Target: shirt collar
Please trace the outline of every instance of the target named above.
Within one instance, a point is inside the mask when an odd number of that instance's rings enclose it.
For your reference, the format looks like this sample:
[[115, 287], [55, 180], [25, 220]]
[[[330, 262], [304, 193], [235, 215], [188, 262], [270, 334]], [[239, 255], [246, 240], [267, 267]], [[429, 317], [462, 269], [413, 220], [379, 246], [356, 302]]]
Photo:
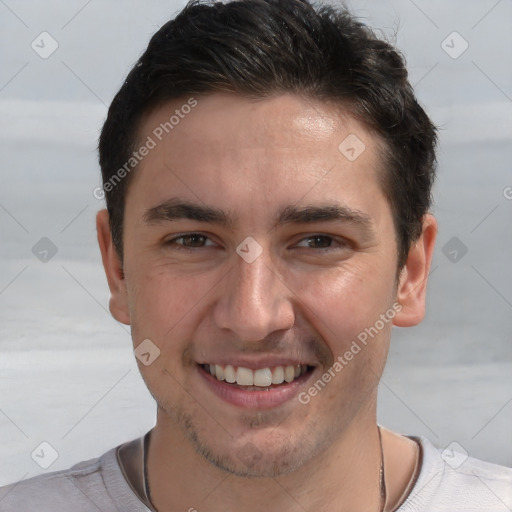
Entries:
[[149, 438], [151, 430], [142, 437], [138, 438], [119, 446], [116, 453], [118, 463], [125, 479], [134, 493], [143, 504], [152, 512], [156, 512], [149, 499], [146, 492], [146, 486], [144, 470], [145, 460], [148, 452]]

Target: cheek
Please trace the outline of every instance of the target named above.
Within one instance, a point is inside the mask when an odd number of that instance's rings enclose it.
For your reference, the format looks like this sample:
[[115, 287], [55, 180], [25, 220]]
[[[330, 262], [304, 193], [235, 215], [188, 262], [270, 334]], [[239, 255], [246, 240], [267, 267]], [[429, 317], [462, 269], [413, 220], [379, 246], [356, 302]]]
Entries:
[[143, 268], [138, 267], [136, 272], [129, 274], [129, 286], [131, 317], [131, 329], [134, 348], [147, 338], [159, 348], [159, 354], [149, 366], [138, 363], [141, 374], [152, 395], [159, 404], [175, 404], [183, 400], [182, 389], [186, 386], [187, 372], [185, 368], [190, 362], [187, 351], [194, 333], [194, 325], [197, 324], [202, 302], [210, 289], [214, 286], [214, 280], [205, 275], [188, 276], [178, 276], [166, 266], [156, 266]]
[[193, 320], [194, 314], [207, 292], [214, 284], [207, 275], [195, 276], [177, 276], [168, 266], [162, 265], [144, 269], [139, 269], [128, 276], [129, 284], [128, 289], [132, 322], [132, 333], [135, 343], [140, 339], [150, 338], [161, 348], [171, 340], [181, 341], [183, 336], [177, 335]]
[[297, 295], [305, 306], [304, 310], [309, 316], [309, 322], [316, 327], [324, 339], [328, 342], [333, 353], [341, 353], [366, 328], [372, 326], [382, 313], [386, 311], [391, 305], [392, 278], [381, 271], [354, 262], [348, 263], [337, 269], [331, 269], [322, 273], [317, 273], [309, 279], [302, 275], [295, 278], [296, 283]]

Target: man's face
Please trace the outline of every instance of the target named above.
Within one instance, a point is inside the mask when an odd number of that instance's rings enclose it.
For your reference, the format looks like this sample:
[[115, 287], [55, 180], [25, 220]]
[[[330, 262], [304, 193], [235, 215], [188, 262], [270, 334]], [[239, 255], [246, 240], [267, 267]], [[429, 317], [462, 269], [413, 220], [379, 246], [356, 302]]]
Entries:
[[[117, 318], [131, 324], [134, 347], [148, 338], [161, 352], [149, 366], [139, 365], [143, 378], [159, 406], [159, 421], [171, 429], [180, 428], [196, 450], [220, 468], [243, 475], [276, 476], [297, 468], [336, 442], [350, 429], [362, 429], [375, 419], [376, 389], [387, 355], [392, 321], [376, 323], [396, 301], [397, 246], [391, 210], [379, 184], [377, 139], [362, 124], [327, 103], [307, 101], [291, 94], [256, 101], [225, 94], [197, 97], [197, 105], [159, 142], [153, 131], [186, 103], [186, 99], [160, 107], [144, 120], [138, 136], [142, 144], [150, 135], [157, 144], [137, 167], [126, 198], [124, 226], [124, 291], [112, 299]], [[281, 381], [287, 367], [301, 365], [299, 378], [270, 386], [243, 386], [216, 379], [233, 373], [225, 366], [241, 367], [236, 378]], [[179, 202], [225, 212], [202, 219], [193, 208], [175, 207]], [[308, 391], [330, 368], [331, 380], [315, 394]], [[372, 326], [377, 332], [363, 345], [357, 336]], [[349, 361], [344, 356], [356, 340], [360, 349]], [[341, 369], [332, 370], [338, 356], [345, 358]], [[230, 223], [222, 222], [224, 213]]]

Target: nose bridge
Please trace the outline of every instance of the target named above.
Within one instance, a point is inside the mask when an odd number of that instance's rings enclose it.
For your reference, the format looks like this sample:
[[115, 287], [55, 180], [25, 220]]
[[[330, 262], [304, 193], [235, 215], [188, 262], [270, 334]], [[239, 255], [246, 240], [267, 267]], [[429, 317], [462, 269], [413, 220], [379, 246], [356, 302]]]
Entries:
[[[236, 264], [236, 270], [237, 284], [233, 286], [237, 290], [236, 297], [238, 304], [251, 307], [259, 304], [261, 306], [270, 306], [276, 299], [274, 290], [277, 278], [275, 271], [272, 271], [272, 264], [267, 256], [263, 254], [251, 262], [239, 259]], [[257, 311], [264, 311], [261, 307]]]
[[254, 259], [244, 257], [244, 249], [248, 250], [247, 254], [255, 249], [248, 243], [248, 247], [241, 243], [234, 258], [232, 272], [226, 281], [222, 296], [217, 304], [216, 317], [218, 327], [230, 329], [242, 341], [253, 341], [262, 340], [273, 331], [291, 328], [294, 322], [292, 305], [288, 299], [287, 288], [283, 283], [273, 262], [268, 250], [262, 250]]

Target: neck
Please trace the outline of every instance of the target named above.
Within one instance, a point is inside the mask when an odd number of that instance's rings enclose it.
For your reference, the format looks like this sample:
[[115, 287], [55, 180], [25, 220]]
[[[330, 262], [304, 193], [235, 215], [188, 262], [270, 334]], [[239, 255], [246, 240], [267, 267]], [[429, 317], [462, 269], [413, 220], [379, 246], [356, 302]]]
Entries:
[[[229, 474], [217, 468], [197, 454], [177, 425], [159, 411], [158, 423], [152, 431], [147, 462], [147, 470], [153, 505], [160, 512], [175, 510], [207, 510], [211, 512], [218, 512], [237, 508], [243, 502], [245, 511], [252, 512], [268, 509], [290, 512], [298, 509], [321, 511], [331, 510], [334, 502], [338, 512], [347, 512], [355, 510], [382, 511], [382, 501], [380, 485], [381, 447], [375, 418], [362, 424], [353, 422], [333, 444], [292, 473], [276, 478], [246, 478]], [[392, 487], [392, 494], [397, 494], [396, 479], [387, 474], [386, 485]], [[383, 432], [383, 447], [393, 442], [386, 432], [387, 441]]]

